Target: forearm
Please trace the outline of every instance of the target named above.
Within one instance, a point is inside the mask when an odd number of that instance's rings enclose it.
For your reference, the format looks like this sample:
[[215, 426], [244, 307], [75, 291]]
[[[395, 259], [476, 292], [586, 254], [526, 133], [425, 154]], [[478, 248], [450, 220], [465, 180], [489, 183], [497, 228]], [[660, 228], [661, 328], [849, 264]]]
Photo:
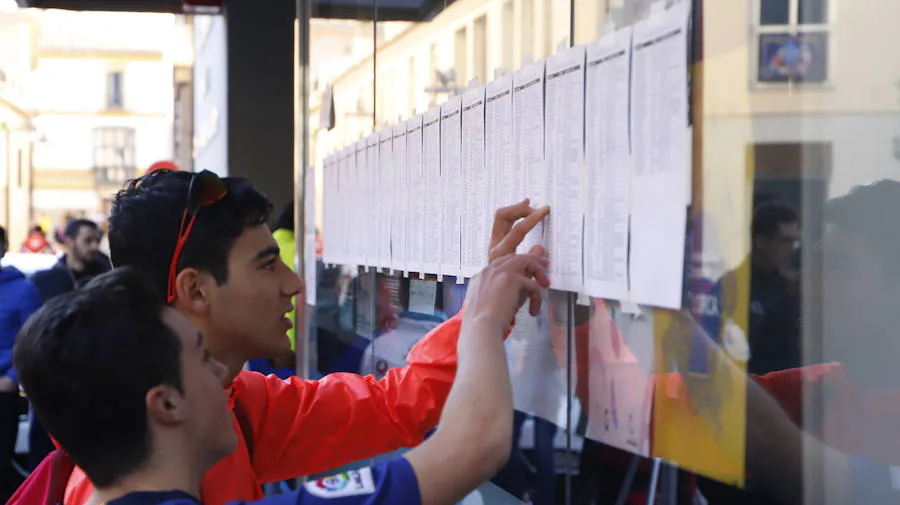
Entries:
[[505, 328], [484, 320], [467, 320], [463, 323], [462, 334], [458, 344], [459, 362], [457, 377], [444, 408], [436, 436], [446, 437], [449, 442], [472, 448], [462, 457], [472, 458], [471, 465], [483, 465], [487, 474], [484, 479], [489, 478], [496, 468], [504, 463], [508, 457], [511, 441], [512, 417], [512, 395], [502, 338]]

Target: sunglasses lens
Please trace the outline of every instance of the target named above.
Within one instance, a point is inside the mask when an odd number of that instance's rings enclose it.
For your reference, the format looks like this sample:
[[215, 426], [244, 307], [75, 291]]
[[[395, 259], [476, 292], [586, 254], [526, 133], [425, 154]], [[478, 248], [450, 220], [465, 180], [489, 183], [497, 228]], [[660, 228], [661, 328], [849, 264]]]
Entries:
[[195, 185], [196, 197], [196, 201], [199, 207], [204, 207], [212, 204], [224, 197], [227, 191], [224, 181], [214, 173], [207, 170], [204, 170], [196, 175]]

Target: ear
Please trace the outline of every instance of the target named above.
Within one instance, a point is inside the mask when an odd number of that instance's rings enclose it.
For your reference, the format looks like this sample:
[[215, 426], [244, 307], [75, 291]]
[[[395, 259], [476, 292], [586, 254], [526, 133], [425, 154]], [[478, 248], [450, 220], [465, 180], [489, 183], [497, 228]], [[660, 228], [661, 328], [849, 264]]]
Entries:
[[194, 268], [186, 268], [177, 274], [175, 282], [176, 296], [175, 308], [182, 311], [193, 314], [203, 314], [209, 311], [210, 297], [210, 290], [215, 283], [211, 276]]
[[148, 416], [157, 423], [167, 426], [176, 426], [187, 421], [188, 413], [187, 405], [184, 396], [175, 387], [168, 385], [160, 385], [149, 390], [146, 395], [145, 400]]

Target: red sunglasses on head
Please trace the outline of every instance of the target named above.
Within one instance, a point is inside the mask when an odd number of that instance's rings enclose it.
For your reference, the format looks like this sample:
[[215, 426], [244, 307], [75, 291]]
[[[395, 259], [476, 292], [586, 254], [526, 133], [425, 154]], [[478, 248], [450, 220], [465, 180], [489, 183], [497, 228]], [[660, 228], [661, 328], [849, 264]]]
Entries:
[[204, 170], [193, 174], [188, 189], [188, 196], [179, 231], [175, 249], [170, 263], [167, 288], [167, 303], [171, 305], [176, 300], [176, 293], [175, 282], [177, 274], [177, 266], [183, 249], [190, 235], [200, 209], [211, 206], [226, 196], [228, 191], [224, 181], [214, 173], [208, 170]]

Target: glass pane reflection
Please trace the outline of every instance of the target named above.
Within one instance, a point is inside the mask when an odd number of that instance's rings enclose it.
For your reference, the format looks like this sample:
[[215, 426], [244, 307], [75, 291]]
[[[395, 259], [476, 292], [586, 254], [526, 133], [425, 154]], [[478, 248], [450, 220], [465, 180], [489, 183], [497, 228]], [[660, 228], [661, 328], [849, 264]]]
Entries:
[[[493, 482], [532, 503], [614, 503], [622, 495], [636, 503], [651, 492], [653, 457], [677, 463], [675, 499], [688, 504], [701, 495], [710, 503], [871, 503], [862, 491], [837, 493], [832, 465], [817, 449], [838, 452], [842, 462], [877, 465], [871, 476], [888, 475], [887, 465], [900, 463], [896, 435], [897, 349], [892, 336], [897, 284], [890, 262], [899, 250], [890, 226], [900, 197], [895, 183], [883, 182], [861, 189], [853, 188], [896, 176], [900, 141], [899, 82], [900, 60], [888, 57], [870, 63], [873, 48], [898, 48], [899, 4], [866, 0], [839, 4], [822, 0], [757, 0], [742, 5], [692, 0], [706, 17], [695, 17], [695, 65], [692, 69], [693, 159], [684, 307], [676, 312], [597, 299], [575, 307], [572, 321], [567, 300], [549, 299], [542, 319], [519, 318], [520, 328], [507, 342], [516, 398], [516, 448], [509, 465]], [[489, 82], [498, 68], [506, 74], [553, 53], [566, 37], [581, 45], [639, 21], [675, 2], [660, 0], [494, 0], [478, 2], [458, 0], [423, 23], [377, 26], [362, 22], [354, 29], [362, 48], [353, 64], [321, 71], [333, 82], [338, 128], [311, 136], [322, 154], [462, 92], [473, 78]], [[394, 302], [386, 292], [408, 290], [408, 280], [379, 274], [376, 319], [369, 358], [356, 357], [373, 373], [402, 362], [388, 347], [392, 321], [402, 321], [409, 301]], [[341, 295], [347, 272], [329, 270], [320, 278], [320, 347], [326, 330], [338, 340], [349, 338]], [[465, 288], [448, 279], [440, 287], [444, 315], [459, 311]], [[487, 485], [480, 496], [487, 504], [489, 492], [502, 493]], [[622, 494], [633, 462], [636, 474]]]

